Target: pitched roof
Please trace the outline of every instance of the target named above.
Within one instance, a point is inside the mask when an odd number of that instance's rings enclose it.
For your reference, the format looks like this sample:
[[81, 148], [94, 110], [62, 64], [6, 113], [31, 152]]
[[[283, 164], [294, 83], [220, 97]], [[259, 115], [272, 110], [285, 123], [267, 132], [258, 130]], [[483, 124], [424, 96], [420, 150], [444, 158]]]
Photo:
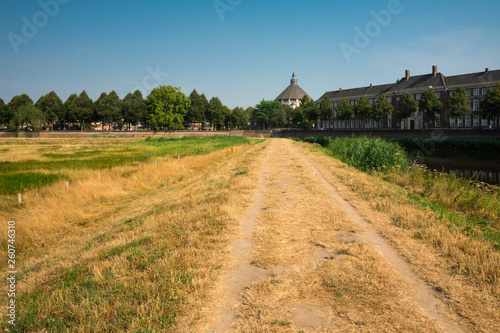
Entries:
[[311, 100], [312, 98], [297, 84], [291, 84], [276, 98], [277, 100], [284, 99], [302, 99], [306, 94]]
[[379, 85], [375, 86], [371, 85], [372, 86], [358, 88], [348, 89], [343, 89], [336, 91], [331, 91], [324, 94], [317, 102], [321, 102], [322, 99], [326, 96], [331, 100], [335, 99], [336, 100], [341, 100], [345, 98], [353, 98], [365, 96], [368, 97], [375, 97], [383, 93], [386, 93], [390, 88], [394, 86], [394, 84], [386, 84], [384, 85]]
[[277, 100], [286, 99], [298, 99], [302, 100], [305, 95], [306, 95], [312, 100], [313, 100], [298, 84], [298, 80], [295, 73], [295, 70], [294, 70], [291, 81], [290, 85], [276, 98]]
[[452, 76], [446, 78], [446, 83], [449, 88], [455, 88], [459, 86], [472, 85], [476, 85], [480, 86], [487, 85], [496, 85], [500, 80], [500, 70], [488, 71], [490, 70], [482, 72]]
[[434, 67], [436, 75], [430, 74], [414, 76], [410, 76], [408, 71], [408, 78], [404, 77], [393, 84], [389, 84], [357, 88], [326, 92], [315, 102], [319, 103], [326, 95], [331, 101], [340, 100], [345, 98], [352, 99], [360, 98], [361, 96], [365, 96], [369, 98], [378, 96], [383, 93], [388, 95], [393, 94], [400, 94], [406, 92], [422, 92], [431, 87], [435, 90], [455, 89], [459, 86], [472, 86], [485, 87], [496, 85], [500, 80], [500, 70], [495, 70], [491, 71], [487, 69], [483, 72], [459, 75], [447, 77], [441, 73], [437, 73], [437, 67]]

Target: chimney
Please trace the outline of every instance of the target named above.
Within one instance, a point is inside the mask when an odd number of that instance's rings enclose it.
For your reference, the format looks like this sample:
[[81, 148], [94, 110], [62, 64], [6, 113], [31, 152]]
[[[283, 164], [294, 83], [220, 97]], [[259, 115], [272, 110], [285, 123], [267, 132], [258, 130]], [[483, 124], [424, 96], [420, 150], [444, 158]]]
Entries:
[[405, 77], [407, 81], [410, 77], [410, 70], [406, 70], [405, 73]]
[[340, 88], [341, 93], [343, 90], [343, 88]]
[[438, 72], [438, 70], [437, 65], [436, 67], [435, 64], [432, 68], [432, 73], [434, 78], [437, 74]]
[[370, 84], [370, 88], [374, 87], [373, 86], [373, 84]]
[[489, 68], [485, 68], [485, 72], [487, 73], [491, 70]]

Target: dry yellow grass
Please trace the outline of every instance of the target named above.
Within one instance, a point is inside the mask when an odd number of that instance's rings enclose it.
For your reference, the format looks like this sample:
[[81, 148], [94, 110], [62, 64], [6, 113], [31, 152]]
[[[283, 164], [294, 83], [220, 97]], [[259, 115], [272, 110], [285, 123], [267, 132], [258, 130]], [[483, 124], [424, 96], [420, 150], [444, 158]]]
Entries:
[[[240, 146], [205, 155], [172, 160], [127, 167], [123, 176], [119, 168], [102, 171], [100, 182], [93, 173], [72, 183], [67, 193], [62, 182], [26, 195], [26, 206], [10, 213], [18, 223], [19, 241], [25, 242], [19, 266], [20, 276], [19, 289], [22, 296], [18, 301], [23, 305], [17, 314], [23, 320], [18, 327], [22, 330], [119, 331], [165, 330], [172, 325], [181, 311], [188, 295], [199, 301], [213, 278], [219, 274], [226, 230], [234, 223], [227, 210], [245, 209], [250, 184], [244, 171], [257, 159], [261, 151], [260, 147]], [[3, 293], [0, 299], [5, 300]]]
[[372, 224], [378, 232], [386, 237], [407, 261], [420, 278], [435, 288], [439, 297], [459, 315], [461, 324], [472, 332], [494, 332], [499, 330], [500, 314], [499, 300], [500, 294], [500, 256], [491, 243], [468, 237], [459, 231], [449, 227], [451, 223], [444, 217], [418, 205], [408, 199], [407, 191], [349, 167], [342, 163], [310, 150], [310, 145], [296, 144], [305, 155], [313, 161], [330, 183], [334, 185], [339, 193], [352, 204], [361, 215]]

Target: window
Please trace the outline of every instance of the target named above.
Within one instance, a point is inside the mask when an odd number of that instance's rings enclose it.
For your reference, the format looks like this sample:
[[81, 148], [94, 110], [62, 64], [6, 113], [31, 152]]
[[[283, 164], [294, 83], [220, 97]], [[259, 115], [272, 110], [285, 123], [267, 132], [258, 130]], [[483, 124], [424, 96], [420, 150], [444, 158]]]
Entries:
[[355, 123], [355, 128], [358, 129], [360, 124], [359, 125], [359, 120], [356, 120]]
[[466, 90], [466, 96], [470, 97], [471, 95], [471, 90]]
[[455, 117], [451, 117], [450, 120], [450, 127], [453, 128], [456, 126], [456, 121]]
[[459, 117], [458, 120], [458, 127], [463, 127], [463, 117]]
[[477, 115], [476, 114], [473, 118], [473, 125], [474, 127], [478, 127], [479, 125], [479, 121], [480, 117]]
[[351, 105], [354, 106], [356, 101], [355, 100], [351, 100]]
[[337, 129], [338, 128], [338, 124], [336, 119], [334, 122], [334, 128]]
[[487, 127], [488, 125], [488, 119], [482, 119], [482, 125], [483, 127]]
[[435, 127], [441, 127], [441, 116], [440, 114], [436, 114], [435, 123]]
[[417, 101], [421, 100], [421, 94], [416, 94], [416, 99]]
[[370, 100], [369, 98], [369, 103], [372, 104], [374, 103], [374, 99], [372, 97]]
[[387, 97], [390, 103], [391, 102], [392, 104], [392, 99], [393, 101], [392, 96], [388, 96], [390, 97]]
[[334, 102], [334, 106], [337, 107], [338, 106], [338, 102]]
[[488, 93], [488, 89], [487, 88], [483, 88], [482, 91], [482, 95], [486, 95]]
[[478, 100], [474, 100], [473, 103], [473, 111], [479, 111], [480, 109], [480, 101]]
[[397, 97], [397, 101], [400, 101], [400, 97]]
[[350, 124], [350, 128], [354, 128], [355, 124], [354, 120], [351, 120]]
[[334, 110], [334, 118], [337, 118], [337, 112], [338, 111]]
[[440, 92], [435, 92], [436, 97], [439, 99], [440, 97]]
[[481, 89], [477, 88], [473, 90], [473, 94], [474, 96], [478, 96], [480, 94], [480, 90]]
[[388, 115], [388, 128], [392, 128], [392, 115]]
[[471, 127], [471, 116], [466, 116], [465, 119], [465, 127]]

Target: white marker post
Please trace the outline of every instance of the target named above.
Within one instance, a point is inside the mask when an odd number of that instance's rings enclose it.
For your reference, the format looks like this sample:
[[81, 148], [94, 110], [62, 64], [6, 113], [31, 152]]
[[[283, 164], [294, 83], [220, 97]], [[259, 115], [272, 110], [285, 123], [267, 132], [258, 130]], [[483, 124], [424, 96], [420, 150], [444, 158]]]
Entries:
[[18, 201], [17, 199], [19, 205], [20, 204], [22, 203], [22, 194], [20, 193], [18, 193]]

